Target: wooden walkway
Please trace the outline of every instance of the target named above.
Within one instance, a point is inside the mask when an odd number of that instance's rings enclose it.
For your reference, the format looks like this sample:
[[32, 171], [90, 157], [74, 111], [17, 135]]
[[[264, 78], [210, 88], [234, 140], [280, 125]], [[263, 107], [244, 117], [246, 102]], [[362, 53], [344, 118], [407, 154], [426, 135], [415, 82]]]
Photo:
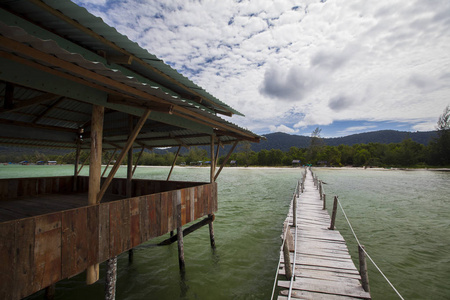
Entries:
[[[329, 230], [331, 219], [327, 211], [323, 209], [323, 204], [318, 190], [315, 186], [311, 172], [307, 171], [304, 187], [304, 192], [298, 197], [297, 212], [297, 232], [296, 263], [291, 295], [291, 299], [370, 299], [370, 294], [363, 289], [360, 282], [361, 278], [349, 254], [344, 238], [337, 230]], [[286, 279], [284, 265], [283, 251], [280, 252], [281, 266], [278, 272], [278, 288], [281, 290], [277, 299], [288, 299], [289, 288], [291, 281]], [[295, 227], [293, 223], [292, 208], [286, 220], [295, 242]], [[293, 248], [290, 253], [291, 264], [294, 258]]]

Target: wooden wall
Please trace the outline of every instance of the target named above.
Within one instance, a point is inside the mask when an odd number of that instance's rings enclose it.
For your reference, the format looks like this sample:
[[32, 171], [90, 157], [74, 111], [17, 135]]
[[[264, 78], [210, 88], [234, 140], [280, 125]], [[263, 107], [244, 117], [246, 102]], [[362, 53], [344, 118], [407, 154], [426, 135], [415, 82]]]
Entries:
[[[0, 299], [20, 299], [65, 278], [71, 277], [85, 270], [87, 266], [105, 261], [150, 239], [167, 233], [177, 228], [177, 223], [185, 224], [217, 211], [217, 183], [212, 183], [154, 194], [147, 195], [44, 215], [23, 219], [0, 223]], [[146, 190], [138, 184], [136, 190]], [[31, 192], [37, 191], [33, 187]]]
[[35, 196], [42, 194], [71, 193], [73, 186], [73, 176], [66, 176], [62, 177], [52, 177], [28, 178], [0, 179], [0, 200], [9, 200], [22, 197]]

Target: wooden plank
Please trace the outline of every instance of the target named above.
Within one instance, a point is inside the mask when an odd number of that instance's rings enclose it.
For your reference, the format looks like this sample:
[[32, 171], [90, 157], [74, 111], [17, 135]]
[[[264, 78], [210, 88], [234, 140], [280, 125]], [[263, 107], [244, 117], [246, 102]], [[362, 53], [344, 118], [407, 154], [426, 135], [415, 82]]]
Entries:
[[13, 299], [14, 289], [13, 289], [15, 282], [16, 263], [15, 248], [15, 226], [16, 221], [12, 221], [8, 222], [0, 223], [0, 264], [2, 267], [2, 272], [0, 272], [0, 299]]
[[100, 263], [110, 258], [109, 254], [110, 244], [110, 222], [109, 224], [110, 218], [110, 203], [103, 203], [99, 205], [99, 247], [98, 262]]
[[149, 206], [148, 204], [150, 196], [141, 196], [139, 199], [139, 203], [140, 219], [139, 223], [140, 229], [140, 238], [142, 242], [144, 242], [150, 239], [150, 225], [149, 210], [148, 212]]
[[14, 290], [14, 299], [20, 299], [25, 297], [34, 292], [33, 287], [33, 279], [35, 271], [34, 251], [35, 241], [35, 218], [21, 219], [15, 223], [15, 263], [14, 282], [19, 284], [14, 284], [11, 286]]
[[161, 193], [161, 203], [160, 220], [160, 224], [161, 228], [160, 235], [166, 234], [168, 231], [168, 194], [166, 193]]
[[62, 278], [61, 269], [61, 225], [62, 213], [55, 213], [36, 217], [34, 259], [35, 263], [34, 284], [33, 290], [38, 291], [58, 281]]
[[91, 242], [86, 239], [87, 226], [87, 208], [85, 207], [62, 212], [62, 278], [69, 278], [85, 270], [88, 265], [87, 260], [88, 243]]
[[[316, 300], [355, 300], [355, 298], [351, 297], [336, 295], [327, 294], [311, 292], [307, 291], [301, 291], [293, 290], [291, 294], [291, 299]], [[279, 291], [282, 296], [280, 296], [276, 299], [283, 300], [288, 299], [287, 294], [288, 296], [288, 290]]]
[[99, 263], [99, 237], [100, 231], [99, 233], [100, 228], [99, 227], [100, 223], [99, 210], [99, 205], [92, 205], [87, 208], [87, 228], [86, 237], [89, 242], [87, 249], [87, 262], [89, 266]]
[[110, 202], [110, 257], [114, 257], [127, 250], [131, 248], [130, 245], [130, 217], [129, 200], [125, 199], [121, 201]]
[[131, 248], [138, 246], [141, 242], [140, 221], [141, 221], [140, 208], [140, 198], [136, 197], [134, 198], [129, 199], [130, 211], [130, 238]]
[[[345, 284], [341, 282], [333, 282], [315, 279], [309, 278], [303, 278], [300, 280], [293, 282], [293, 286], [296, 290], [300, 290], [321, 293], [338, 295], [352, 297], [356, 297], [364, 299], [370, 299], [370, 294], [364, 291], [361, 286], [357, 286], [349, 284]], [[289, 288], [289, 281], [279, 281], [278, 286], [286, 288]]]

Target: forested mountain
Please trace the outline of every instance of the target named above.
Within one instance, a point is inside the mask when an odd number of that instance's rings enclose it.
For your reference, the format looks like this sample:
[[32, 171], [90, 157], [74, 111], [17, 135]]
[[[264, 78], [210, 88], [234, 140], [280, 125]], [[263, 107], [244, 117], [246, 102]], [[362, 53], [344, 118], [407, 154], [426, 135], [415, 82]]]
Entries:
[[[325, 145], [332, 146], [338, 146], [342, 144], [351, 146], [355, 144], [382, 143], [380, 144], [399, 143], [405, 139], [410, 138], [414, 141], [423, 145], [427, 145], [432, 138], [437, 136], [437, 131], [419, 132], [408, 132], [388, 130], [377, 131], [357, 134], [336, 138], [323, 138]], [[294, 135], [279, 132], [263, 135], [267, 138], [259, 143], [251, 143], [251, 150], [257, 152], [262, 150], [281, 149], [284, 153], [288, 151], [290, 147], [307, 148], [310, 146], [310, 137], [306, 136]], [[13, 147], [2, 146], [0, 149], [0, 157], [5, 161], [13, 160], [11, 156], [23, 156], [38, 153], [49, 155], [63, 155], [72, 151], [65, 149], [43, 149], [35, 148]], [[154, 153], [163, 154], [168, 152], [177, 152], [175, 147], [170, 149], [155, 149]], [[227, 145], [224, 150], [220, 149], [221, 155], [227, 153], [231, 146]], [[189, 150], [182, 147], [181, 154], [186, 154]], [[199, 147], [205, 150], [209, 153], [210, 146]], [[242, 146], [238, 146], [234, 152], [238, 152], [242, 150]]]
[[[342, 144], [350, 146], [357, 144], [379, 143], [384, 144], [395, 143], [399, 143], [405, 139], [410, 138], [414, 141], [421, 144], [427, 145], [431, 138], [438, 136], [436, 131], [418, 132], [409, 132], [390, 130], [381, 130], [383, 131], [378, 131], [356, 134], [335, 138], [323, 138], [325, 145], [332, 146], [338, 146]], [[308, 148], [310, 144], [310, 137], [305, 136], [293, 135], [278, 132], [264, 135], [267, 139], [266, 141], [262, 141], [258, 144], [252, 144], [251, 149], [257, 152], [263, 149], [269, 150], [274, 149], [279, 149], [283, 151], [288, 151], [290, 147], [294, 146], [300, 148]]]

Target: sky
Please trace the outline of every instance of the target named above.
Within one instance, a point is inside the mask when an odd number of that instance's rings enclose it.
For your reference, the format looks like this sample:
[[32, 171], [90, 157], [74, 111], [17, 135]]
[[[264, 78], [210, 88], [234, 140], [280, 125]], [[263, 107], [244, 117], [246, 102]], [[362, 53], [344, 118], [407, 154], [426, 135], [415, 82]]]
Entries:
[[357, 133], [387, 129], [406, 131], [422, 131], [435, 130], [438, 118], [450, 102], [450, 0], [436, 0], [401, 1], [393, 0], [302, 0], [298, 1], [282, 0], [206, 0], [200, 1], [172, 0], [72, 0], [106, 22], [216, 97], [241, 112], [245, 117], [234, 116], [226, 119], [258, 134], [277, 132], [309, 136], [316, 127], [322, 128], [321, 137], [338, 137]]

